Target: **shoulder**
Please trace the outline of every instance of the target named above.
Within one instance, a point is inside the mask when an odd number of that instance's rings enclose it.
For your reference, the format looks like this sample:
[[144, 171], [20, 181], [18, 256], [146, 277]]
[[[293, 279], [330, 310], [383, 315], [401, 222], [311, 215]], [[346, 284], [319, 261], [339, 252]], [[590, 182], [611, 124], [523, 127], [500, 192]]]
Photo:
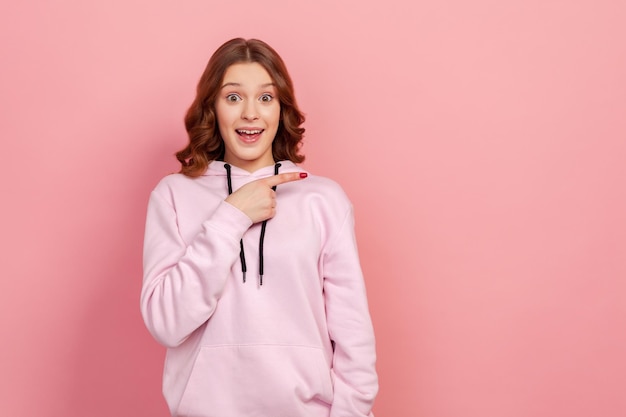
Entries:
[[179, 188], [192, 187], [203, 181], [204, 176], [190, 177], [180, 173], [172, 173], [162, 178], [156, 185], [154, 189], [155, 191], [159, 191], [169, 189], [175, 189]]
[[189, 177], [179, 173], [174, 173], [167, 175], [160, 180], [152, 190], [152, 194], [160, 197], [166, 200], [173, 200], [175, 195], [184, 194], [191, 192], [196, 188], [200, 177], [196, 178]]
[[351, 211], [352, 204], [344, 188], [336, 181], [329, 178], [308, 173], [308, 177], [299, 184], [293, 184], [300, 186], [301, 196], [315, 208], [321, 211], [341, 218], [345, 216], [345, 213]]
[[307, 177], [302, 180], [284, 184], [282, 187], [288, 186], [288, 188], [306, 193], [314, 193], [326, 195], [326, 196], [344, 200], [349, 200], [344, 190], [339, 183], [327, 177], [318, 175], [299, 166], [290, 161], [280, 161], [284, 165], [280, 172], [295, 172], [306, 173]]
[[305, 180], [307, 187], [311, 188], [327, 195], [348, 200], [348, 196], [342, 186], [337, 182], [329, 178], [321, 176], [315, 175], [309, 173], [309, 176]]

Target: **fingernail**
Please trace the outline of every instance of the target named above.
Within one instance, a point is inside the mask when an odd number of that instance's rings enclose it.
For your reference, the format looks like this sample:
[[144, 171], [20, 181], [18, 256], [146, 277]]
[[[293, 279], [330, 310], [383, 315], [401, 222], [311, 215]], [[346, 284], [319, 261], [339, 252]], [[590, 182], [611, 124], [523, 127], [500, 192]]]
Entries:
[[299, 178], [305, 178], [309, 175], [305, 172], [300, 172], [299, 176], [301, 177]]

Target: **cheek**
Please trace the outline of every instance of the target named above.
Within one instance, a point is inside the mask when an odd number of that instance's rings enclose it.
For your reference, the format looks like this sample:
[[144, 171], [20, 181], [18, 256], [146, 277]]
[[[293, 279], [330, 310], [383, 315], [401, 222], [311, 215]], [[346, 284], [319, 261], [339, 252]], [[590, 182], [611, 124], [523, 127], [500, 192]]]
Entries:
[[279, 122], [281, 113], [281, 109], [279, 105], [275, 106], [269, 107], [266, 110], [265, 116], [266, 120], [272, 124], [277, 126]]
[[225, 107], [220, 105], [216, 105], [215, 110], [217, 123], [221, 125], [222, 124], [227, 123], [230, 118], [229, 115], [229, 109]]
[[222, 138], [228, 137], [227, 136], [228, 127], [232, 125], [232, 121], [228, 113], [218, 106], [216, 106], [215, 113], [215, 120], [216, 126], [219, 132]]

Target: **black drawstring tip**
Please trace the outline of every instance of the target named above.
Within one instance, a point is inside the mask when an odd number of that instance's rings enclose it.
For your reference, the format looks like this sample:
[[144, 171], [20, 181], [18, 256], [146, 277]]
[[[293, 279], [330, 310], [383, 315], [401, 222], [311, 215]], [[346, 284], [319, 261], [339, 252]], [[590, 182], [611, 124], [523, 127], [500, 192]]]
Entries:
[[263, 275], [260, 275], [259, 278], [259, 285], [262, 286], [263, 284]]
[[246, 281], [246, 276], [245, 272], [242, 272], [243, 279], [243, 283], [247, 282]]

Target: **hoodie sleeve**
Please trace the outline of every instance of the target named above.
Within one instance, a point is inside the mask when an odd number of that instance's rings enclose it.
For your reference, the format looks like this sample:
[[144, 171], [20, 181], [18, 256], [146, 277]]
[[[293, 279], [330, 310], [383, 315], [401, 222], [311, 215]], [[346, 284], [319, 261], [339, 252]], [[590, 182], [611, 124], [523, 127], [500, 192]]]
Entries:
[[351, 207], [338, 233], [334, 238], [325, 254], [324, 265], [324, 290], [329, 332], [335, 346], [332, 369], [334, 384], [334, 397], [330, 417], [374, 417], [371, 411], [378, 389], [378, 381], [375, 366], [376, 355], [373, 329], [369, 313], [364, 282], [360, 265], [354, 232], [354, 219]]
[[153, 190], [148, 206], [144, 244], [144, 276], [140, 302], [142, 315], [148, 329], [158, 342], [168, 347], [179, 346], [195, 330], [208, 320], [213, 314], [224, 287], [232, 265], [239, 256], [239, 240], [252, 223], [244, 213], [224, 201], [220, 203], [213, 213], [202, 223], [200, 231], [190, 243], [185, 243], [179, 232], [176, 212], [174, 206], [157, 192]]

